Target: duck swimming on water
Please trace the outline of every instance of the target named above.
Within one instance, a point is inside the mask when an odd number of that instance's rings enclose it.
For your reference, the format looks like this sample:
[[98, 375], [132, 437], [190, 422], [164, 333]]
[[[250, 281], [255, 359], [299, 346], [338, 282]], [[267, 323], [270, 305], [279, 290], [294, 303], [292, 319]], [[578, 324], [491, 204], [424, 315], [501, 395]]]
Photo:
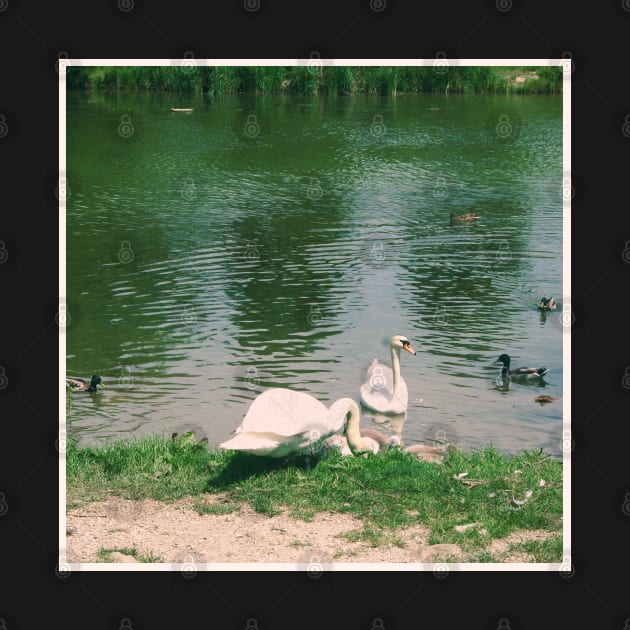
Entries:
[[474, 213], [470, 213], [458, 214], [451, 210], [450, 217], [450, 223], [464, 222], [468, 222], [473, 221], [481, 217], [479, 215]]
[[73, 377], [66, 377], [66, 389], [72, 391], [82, 391], [93, 392], [97, 391], [97, 387], [104, 387], [101, 377], [98, 375], [92, 375], [90, 382], [84, 379]]
[[504, 379], [508, 377], [514, 380], [520, 380], [531, 381], [542, 380], [544, 376], [548, 373], [548, 369], [545, 367], [535, 368], [537, 367], [521, 367], [513, 369], [510, 369], [511, 357], [506, 354], [501, 354], [495, 362], [496, 363], [502, 363], [501, 375]]
[[557, 306], [556, 302], [554, 298], [550, 296], [551, 297], [542, 297], [538, 306], [539, 310], [556, 310]]

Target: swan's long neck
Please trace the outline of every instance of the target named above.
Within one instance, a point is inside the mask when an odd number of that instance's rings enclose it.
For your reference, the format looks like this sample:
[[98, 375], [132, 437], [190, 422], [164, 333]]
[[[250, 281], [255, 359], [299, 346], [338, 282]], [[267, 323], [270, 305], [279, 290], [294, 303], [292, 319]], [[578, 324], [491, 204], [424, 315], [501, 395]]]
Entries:
[[349, 416], [347, 420], [345, 433], [348, 444], [353, 454], [356, 455], [365, 452], [369, 450], [360, 433], [360, 412], [357, 404], [353, 402], [349, 405], [348, 414]]
[[396, 346], [392, 345], [391, 348], [391, 354], [393, 377], [393, 394], [396, 394], [397, 390], [399, 384], [401, 379], [400, 370], [400, 348]]

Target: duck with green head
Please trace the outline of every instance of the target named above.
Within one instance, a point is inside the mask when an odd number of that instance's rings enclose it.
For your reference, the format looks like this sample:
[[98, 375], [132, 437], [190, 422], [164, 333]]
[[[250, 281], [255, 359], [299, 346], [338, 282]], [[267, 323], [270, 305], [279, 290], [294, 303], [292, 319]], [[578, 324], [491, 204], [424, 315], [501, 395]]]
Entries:
[[511, 357], [506, 354], [501, 354], [494, 363], [502, 363], [501, 376], [505, 379], [509, 378], [513, 380], [530, 381], [542, 381], [543, 377], [548, 373], [548, 369], [545, 367], [535, 368], [537, 367], [522, 367], [510, 369]]
[[101, 377], [98, 375], [93, 375], [89, 382], [85, 379], [73, 377], [66, 377], [66, 389], [72, 391], [79, 391], [96, 392], [98, 387], [104, 387]]

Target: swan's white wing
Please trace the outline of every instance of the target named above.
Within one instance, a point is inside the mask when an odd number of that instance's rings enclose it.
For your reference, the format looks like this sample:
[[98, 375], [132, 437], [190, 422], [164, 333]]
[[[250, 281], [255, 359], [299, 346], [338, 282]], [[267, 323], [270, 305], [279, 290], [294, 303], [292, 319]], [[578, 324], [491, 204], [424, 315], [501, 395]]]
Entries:
[[368, 368], [366, 376], [367, 376], [366, 380], [364, 384], [372, 387], [376, 386], [379, 390], [382, 382], [383, 388], [391, 392], [393, 389], [393, 373], [392, 368], [380, 362], [375, 358]]
[[391, 400], [393, 388], [393, 372], [391, 368], [381, 363], [375, 358], [367, 371], [367, 378], [361, 388], [361, 400], [368, 406], [376, 405], [380, 407], [387, 404]]
[[272, 388], [259, 395], [252, 403], [237, 432], [248, 432], [273, 433], [279, 436], [292, 436], [315, 427], [324, 422], [328, 412], [326, 406], [315, 398], [305, 393], [283, 388]]
[[220, 448], [228, 450], [236, 450], [262, 456], [281, 457], [290, 453], [298, 453], [307, 450], [311, 445], [312, 440], [308, 432], [299, 434], [294, 436], [280, 436], [273, 433], [251, 432], [241, 432], [232, 438], [220, 444]]
[[391, 368], [381, 363], [374, 359], [367, 372], [367, 379], [361, 387], [360, 394], [362, 403], [367, 407], [381, 413], [402, 413], [406, 410], [408, 403], [408, 391], [404, 379], [400, 376], [400, 382], [395, 400], [393, 396], [393, 372]]

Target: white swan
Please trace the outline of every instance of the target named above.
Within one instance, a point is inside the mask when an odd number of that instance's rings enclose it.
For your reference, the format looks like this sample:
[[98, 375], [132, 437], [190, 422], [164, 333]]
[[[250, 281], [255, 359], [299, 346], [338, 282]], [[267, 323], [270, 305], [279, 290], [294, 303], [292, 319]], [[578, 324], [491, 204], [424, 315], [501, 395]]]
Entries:
[[234, 437], [220, 444], [221, 449], [237, 450], [254, 454], [279, 457], [292, 453], [311, 453], [328, 437], [345, 430], [347, 440], [353, 453], [357, 454], [369, 451], [359, 432], [360, 413], [357, 403], [349, 398], [342, 398], [333, 403], [329, 409], [322, 403], [308, 394], [284, 388], [272, 388], [259, 395], [252, 403]]
[[[400, 440], [399, 436], [395, 435], [388, 437], [375, 429], [369, 428], [360, 428], [360, 435], [367, 447], [373, 454], [377, 454], [381, 451], [393, 446], [400, 446]], [[343, 435], [339, 434], [335, 434], [325, 439], [323, 443], [326, 448], [339, 448], [341, 456], [349, 456], [353, 454], [348, 444], [347, 438]]]
[[362, 404], [368, 408], [383, 414], [400, 414], [406, 411], [408, 404], [408, 391], [407, 386], [400, 373], [400, 350], [403, 349], [412, 354], [416, 354], [408, 338], [402, 335], [395, 335], [391, 340], [391, 350], [392, 368], [380, 363], [375, 357], [368, 369], [366, 382], [361, 386], [360, 397]]

